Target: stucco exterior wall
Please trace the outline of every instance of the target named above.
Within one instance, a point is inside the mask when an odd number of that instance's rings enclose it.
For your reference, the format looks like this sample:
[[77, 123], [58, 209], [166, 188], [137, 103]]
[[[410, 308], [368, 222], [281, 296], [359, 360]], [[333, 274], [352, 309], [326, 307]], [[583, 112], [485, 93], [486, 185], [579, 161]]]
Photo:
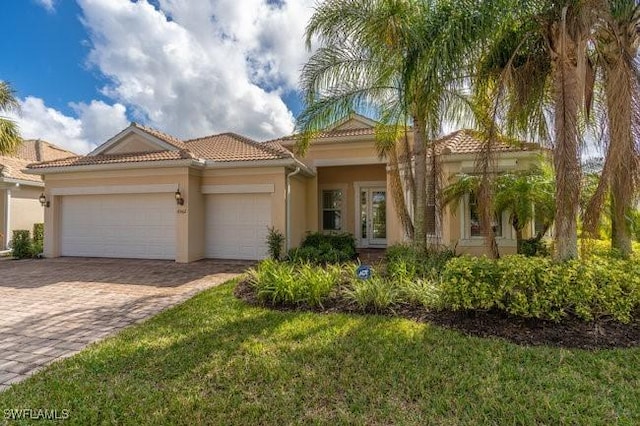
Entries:
[[266, 183], [273, 184], [273, 191], [270, 195], [272, 201], [271, 206], [272, 225], [282, 232], [286, 233], [285, 210], [285, 167], [210, 169], [202, 170], [185, 167], [173, 168], [133, 169], [111, 171], [93, 171], [59, 174], [51, 174], [47, 176], [45, 194], [51, 202], [50, 208], [45, 209], [45, 256], [50, 257], [60, 256], [60, 209], [62, 194], [70, 189], [91, 191], [97, 188], [111, 190], [115, 188], [126, 192], [126, 188], [134, 186], [138, 188], [148, 185], [167, 185], [171, 196], [179, 187], [185, 202], [183, 206], [176, 205], [176, 261], [181, 263], [194, 261], [203, 258], [205, 254], [205, 240], [204, 225], [207, 212], [203, 187], [208, 185], [227, 186], [234, 188], [242, 187], [243, 191], [249, 191], [252, 185], [260, 186]]
[[272, 225], [277, 229], [284, 234], [286, 233], [286, 172], [284, 167], [263, 167], [259, 168], [240, 168], [218, 169], [208, 169], [204, 170], [202, 180], [202, 185], [244, 185], [248, 187], [254, 185], [273, 184], [274, 188], [274, 192], [270, 193], [271, 201], [271, 209]]
[[51, 203], [50, 207], [45, 209], [45, 244], [44, 253], [46, 257], [60, 257], [60, 209], [64, 191], [71, 188], [89, 193], [97, 189], [112, 190], [116, 188], [125, 192], [129, 186], [143, 187], [147, 185], [167, 185], [167, 195], [173, 197], [172, 193], [179, 187], [185, 198], [185, 206], [176, 206], [176, 261], [182, 263], [190, 261], [189, 206], [188, 201], [190, 185], [189, 180], [189, 169], [185, 167], [177, 167], [173, 168], [152, 168], [81, 172], [54, 174], [47, 175], [45, 179], [45, 194]]
[[42, 191], [42, 188], [32, 188], [24, 186], [20, 186], [19, 188], [11, 190], [11, 200], [10, 227], [11, 231], [16, 230], [28, 230], [32, 232], [34, 223], [42, 223], [44, 220], [44, 210], [39, 201], [39, 197]]
[[307, 188], [307, 182], [308, 178], [295, 176], [290, 179], [290, 183], [291, 223], [290, 228], [291, 234], [289, 238], [290, 248], [299, 246], [305, 235], [305, 234], [311, 230], [307, 221], [307, 205], [306, 200], [307, 196], [306, 192]]
[[[478, 256], [487, 254], [483, 236], [471, 236], [469, 231], [470, 215], [467, 197], [455, 205], [450, 205], [443, 210], [443, 243], [451, 248], [455, 247], [457, 253]], [[497, 155], [496, 163], [497, 171], [502, 172], [522, 170], [528, 169], [539, 161], [539, 152], [514, 152]], [[446, 156], [443, 160], [443, 167], [444, 185], [453, 181], [458, 173], [474, 173], [475, 155]], [[515, 232], [509, 222], [508, 212], [502, 212], [502, 236], [496, 238], [501, 255], [516, 254]], [[526, 235], [530, 235], [531, 231], [529, 229]]]

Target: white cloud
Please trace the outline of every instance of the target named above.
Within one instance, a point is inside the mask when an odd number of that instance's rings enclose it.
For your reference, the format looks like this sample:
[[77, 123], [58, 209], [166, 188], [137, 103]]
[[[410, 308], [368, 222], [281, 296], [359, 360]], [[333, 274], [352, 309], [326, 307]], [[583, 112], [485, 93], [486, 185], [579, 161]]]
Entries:
[[45, 8], [48, 12], [54, 12], [55, 10], [55, 0], [35, 0], [38, 4]]
[[305, 25], [312, 12], [313, 0], [291, 0], [270, 5], [266, 0], [159, 0], [159, 10], [145, 0], [134, 3], [127, 0], [78, 0], [84, 23], [89, 32], [92, 46], [88, 62], [99, 69], [111, 82], [101, 90], [104, 94], [129, 108], [135, 119], [184, 138], [231, 130], [258, 139], [272, 138], [291, 132], [293, 128], [293, 116], [281, 98], [284, 92], [297, 88], [298, 71], [308, 56], [302, 40]]
[[20, 101], [21, 115], [12, 114], [12, 118], [18, 123], [23, 139], [43, 139], [79, 154], [85, 154], [127, 126], [126, 109], [122, 104], [109, 105], [101, 101], [92, 101], [88, 104], [81, 103], [72, 105], [78, 116], [77, 118], [68, 116], [53, 108], [47, 107], [42, 99], [30, 96]]

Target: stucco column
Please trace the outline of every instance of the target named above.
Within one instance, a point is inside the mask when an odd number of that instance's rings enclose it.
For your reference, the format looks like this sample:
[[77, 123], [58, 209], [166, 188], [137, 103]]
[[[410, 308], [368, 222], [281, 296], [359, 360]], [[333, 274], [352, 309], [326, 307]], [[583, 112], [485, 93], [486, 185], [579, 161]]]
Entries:
[[3, 230], [4, 238], [3, 245], [6, 250], [8, 248], [8, 244], [11, 238], [11, 230], [10, 226], [11, 220], [10, 216], [11, 210], [11, 191], [8, 187], [4, 192], [4, 217]]
[[44, 256], [48, 258], [59, 257], [60, 255], [60, 215], [62, 200], [62, 196], [51, 196], [50, 192], [45, 191], [44, 193], [46, 198], [50, 203], [49, 207], [44, 207]]

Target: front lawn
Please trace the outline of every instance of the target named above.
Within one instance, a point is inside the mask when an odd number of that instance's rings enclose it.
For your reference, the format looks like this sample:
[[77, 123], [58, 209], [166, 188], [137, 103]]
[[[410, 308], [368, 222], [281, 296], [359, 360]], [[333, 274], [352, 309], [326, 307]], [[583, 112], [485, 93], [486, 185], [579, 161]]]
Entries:
[[406, 319], [375, 316], [281, 312], [248, 305], [232, 296], [233, 282], [209, 290], [143, 324], [131, 328], [56, 365], [0, 394], [0, 409], [45, 409], [70, 410], [69, 424], [309, 424], [563, 424], [640, 424], [640, 348], [592, 351], [523, 347], [497, 340], [476, 338]]

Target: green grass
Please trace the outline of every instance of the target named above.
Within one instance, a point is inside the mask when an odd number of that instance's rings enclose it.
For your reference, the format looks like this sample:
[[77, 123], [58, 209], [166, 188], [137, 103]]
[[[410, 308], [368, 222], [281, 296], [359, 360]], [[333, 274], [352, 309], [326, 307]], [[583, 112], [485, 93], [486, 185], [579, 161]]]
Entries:
[[57, 364], [0, 395], [0, 410], [20, 408], [70, 410], [69, 424], [338, 424], [489, 424], [640, 424], [640, 349], [589, 351], [521, 347], [498, 340], [474, 338], [426, 324], [388, 317], [282, 312], [248, 306], [232, 296], [232, 282], [203, 293], [185, 303]]

